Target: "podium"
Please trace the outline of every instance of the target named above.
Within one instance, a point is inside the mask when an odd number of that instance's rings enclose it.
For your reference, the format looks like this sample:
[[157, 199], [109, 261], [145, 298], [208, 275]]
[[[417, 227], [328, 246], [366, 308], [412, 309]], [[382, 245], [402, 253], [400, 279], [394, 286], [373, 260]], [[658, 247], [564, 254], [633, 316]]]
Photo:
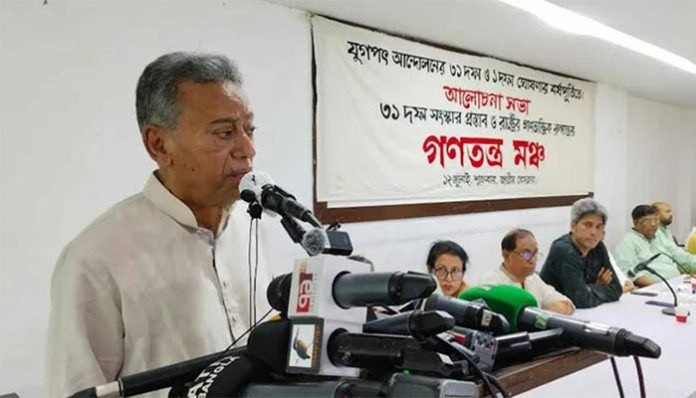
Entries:
[[[546, 355], [527, 362], [499, 369], [493, 373], [509, 393], [514, 396], [530, 390], [588, 367], [608, 359], [610, 355], [575, 347], [552, 352]], [[478, 383], [480, 396], [485, 397], [490, 396], [482, 383]]]

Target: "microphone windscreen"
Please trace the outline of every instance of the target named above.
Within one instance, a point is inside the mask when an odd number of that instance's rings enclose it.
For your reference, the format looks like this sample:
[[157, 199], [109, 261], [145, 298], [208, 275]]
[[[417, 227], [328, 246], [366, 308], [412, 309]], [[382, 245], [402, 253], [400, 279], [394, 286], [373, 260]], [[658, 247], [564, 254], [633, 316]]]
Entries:
[[479, 299], [483, 299], [492, 311], [497, 313], [505, 317], [511, 325], [513, 331], [518, 331], [518, 326], [517, 322], [520, 312], [526, 307], [537, 307], [538, 303], [532, 294], [525, 290], [515, 286], [507, 285], [483, 285], [470, 288], [461, 293], [459, 297], [461, 299], [471, 301]]
[[261, 323], [254, 328], [250, 334], [247, 343], [247, 355], [261, 362], [271, 371], [277, 373], [281, 373], [285, 372], [287, 361], [291, 331], [291, 322], [287, 318], [275, 321], [270, 321]]
[[246, 202], [249, 203], [254, 202], [256, 199], [256, 195], [254, 191], [247, 189], [240, 191], [240, 198]]
[[257, 195], [257, 200], [260, 199], [258, 196], [265, 185], [274, 185], [274, 182], [270, 175], [262, 171], [252, 170], [243, 176], [239, 184], [239, 191], [242, 192], [246, 190], [250, 190]]
[[290, 294], [292, 279], [292, 273], [286, 273], [273, 279], [268, 286], [266, 295], [269, 305], [274, 309], [283, 313], [287, 313]]
[[249, 383], [253, 381], [261, 381], [267, 378], [266, 374], [267, 372], [261, 364], [254, 360], [245, 356], [227, 356], [209, 365], [194, 381], [190, 383], [183, 389], [178, 388], [172, 389], [169, 393], [169, 397], [190, 397], [194, 396], [199, 398], [216, 397], [230, 397], [239, 396]]
[[315, 256], [321, 254], [327, 246], [328, 242], [328, 238], [325, 231], [317, 228], [307, 232], [302, 238], [301, 244], [302, 246], [310, 256]]

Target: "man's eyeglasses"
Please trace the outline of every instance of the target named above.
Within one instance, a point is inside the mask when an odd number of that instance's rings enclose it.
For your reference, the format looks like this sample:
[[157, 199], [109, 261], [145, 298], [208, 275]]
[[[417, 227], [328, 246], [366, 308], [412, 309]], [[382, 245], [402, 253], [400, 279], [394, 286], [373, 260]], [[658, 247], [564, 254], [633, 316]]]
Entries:
[[657, 225], [659, 222], [659, 218], [656, 218], [651, 217], [647, 218], [644, 218], [638, 221], [641, 223], [651, 225]]
[[443, 267], [437, 267], [439, 268], [435, 268], [434, 272], [436, 276], [440, 279], [446, 279], [448, 275], [451, 276], [452, 280], [458, 280], [462, 279], [464, 273], [463, 270], [459, 269], [454, 269], [450, 271]]
[[543, 253], [542, 253], [537, 250], [533, 251], [525, 250], [521, 252], [518, 252], [514, 251], [511, 253], [514, 253], [518, 255], [526, 261], [530, 262], [533, 258], [537, 257], [537, 259], [543, 257]]

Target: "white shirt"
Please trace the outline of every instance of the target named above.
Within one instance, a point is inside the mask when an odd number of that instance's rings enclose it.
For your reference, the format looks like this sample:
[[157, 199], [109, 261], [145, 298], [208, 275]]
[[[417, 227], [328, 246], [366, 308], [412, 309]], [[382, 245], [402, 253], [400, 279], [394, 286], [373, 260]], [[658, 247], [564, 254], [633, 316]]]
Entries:
[[523, 285], [517, 281], [502, 265], [482, 280], [481, 284], [501, 284], [517, 286], [526, 290], [534, 296], [537, 301], [539, 308], [546, 309], [554, 302], [561, 300], [567, 301], [575, 309], [574, 305], [570, 299], [557, 291], [554, 287], [545, 283], [538, 274], [534, 273], [526, 278]]
[[[87, 387], [98, 385], [128, 375], [220, 351], [227, 347], [249, 327], [249, 294], [248, 247], [250, 218], [240, 202], [223, 217], [216, 239], [210, 231], [199, 227], [192, 211], [165, 188], [153, 174], [142, 192], [118, 203], [90, 225], [63, 250], [53, 273], [46, 369], [46, 393], [52, 397], [62, 397]], [[261, 318], [269, 308], [264, 294], [269, 281], [264, 262], [260, 257], [257, 282], [256, 317]], [[166, 388], [149, 396], [167, 396]]]

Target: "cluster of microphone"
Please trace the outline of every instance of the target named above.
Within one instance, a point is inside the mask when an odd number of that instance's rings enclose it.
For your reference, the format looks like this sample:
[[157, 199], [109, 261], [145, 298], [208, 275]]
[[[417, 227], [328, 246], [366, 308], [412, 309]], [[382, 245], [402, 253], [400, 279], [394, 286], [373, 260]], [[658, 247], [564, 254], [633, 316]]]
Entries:
[[[465, 291], [460, 299], [433, 294], [437, 284], [430, 275], [411, 272], [369, 273], [369, 265], [338, 256], [317, 256], [297, 261], [294, 272], [276, 277], [266, 290], [269, 303], [281, 314], [278, 319], [262, 323], [251, 331], [246, 347], [232, 352], [219, 353], [137, 375], [127, 376], [116, 382], [79, 393], [78, 397], [129, 396], [173, 385], [170, 396], [250, 396], [247, 390], [251, 384], [260, 392], [282, 379], [283, 384], [276, 387], [280, 395], [284, 388], [299, 388], [288, 383], [303, 381], [303, 389], [314, 388], [306, 380], [347, 378], [355, 379], [368, 374], [392, 384], [403, 382], [392, 375], [407, 370], [424, 383], [439, 388], [447, 381], [449, 388], [470, 389], [475, 374], [472, 363], [486, 371], [523, 361], [561, 347], [575, 346], [619, 356], [660, 357], [660, 347], [649, 339], [622, 329], [555, 314], [536, 308], [536, 301], [528, 292], [513, 286], [474, 287]], [[405, 304], [409, 310], [366, 322], [369, 306], [400, 306]], [[108, 390], [113, 395], [98, 395]]]
[[[623, 329], [556, 314], [539, 309], [533, 296], [525, 290], [512, 286], [487, 286], [470, 288], [456, 298], [434, 294], [436, 282], [430, 275], [416, 272], [371, 272], [371, 265], [344, 257], [353, 251], [347, 234], [329, 234], [309, 210], [298, 204], [292, 196], [274, 185], [265, 173], [253, 172], [244, 177], [240, 186], [242, 198], [282, 217], [293, 240], [303, 245], [310, 256], [296, 261], [293, 272], [276, 277], [267, 288], [268, 303], [280, 314], [273, 320], [261, 323], [252, 329], [245, 347], [218, 353], [123, 378], [78, 392], [72, 397], [125, 397], [169, 387], [171, 397], [272, 396], [318, 396], [320, 391], [347, 397], [353, 388], [361, 396], [397, 397], [408, 391], [418, 391], [419, 396], [479, 397], [475, 377], [485, 378], [486, 372], [562, 348], [573, 346], [619, 356], [659, 357], [662, 349], [653, 341]], [[374, 308], [401, 307], [391, 315], [378, 313], [374, 320], [367, 321]], [[300, 234], [294, 219], [314, 225], [315, 229]]]

